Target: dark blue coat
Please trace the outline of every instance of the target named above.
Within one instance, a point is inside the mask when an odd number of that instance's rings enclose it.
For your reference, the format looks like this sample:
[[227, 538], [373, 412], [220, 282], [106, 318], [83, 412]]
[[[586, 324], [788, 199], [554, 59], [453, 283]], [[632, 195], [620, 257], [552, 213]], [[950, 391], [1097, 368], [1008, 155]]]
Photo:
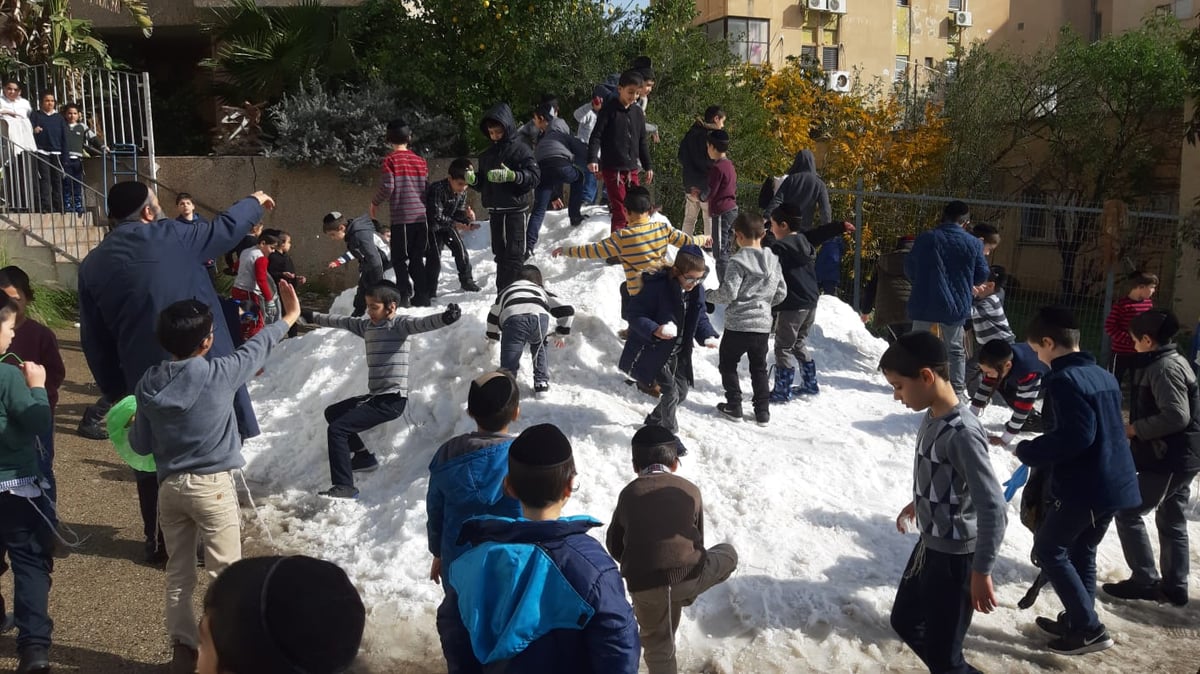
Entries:
[[[477, 546], [454, 562], [453, 583], [447, 587], [446, 603], [453, 608], [438, 624], [450, 674], [479, 673], [506, 673], [637, 674], [640, 656], [638, 627], [616, 563], [588, 531], [601, 523], [583, 516], [546, 521], [513, 520], [508, 518], [482, 517], [465, 521], [459, 541]], [[499, 655], [517, 653], [482, 665], [472, 645], [472, 636], [478, 644], [488, 644]], [[465, 607], [477, 633], [471, 635], [463, 619]], [[530, 634], [541, 634], [522, 648]], [[459, 588], [472, 592], [459, 597]]]
[[[208, 357], [232, 355], [234, 348], [214, 286], [203, 264], [233, 247], [263, 215], [263, 209], [255, 198], [245, 198], [210, 222], [187, 224], [165, 219], [153, 223], [127, 222], [117, 225], [81, 263], [78, 273], [81, 345], [94, 379], [106, 398], [114, 402], [129, 394], [147, 369], [171, 357], [159, 344], [154, 331], [159, 313], [173, 302], [195, 298], [209, 305], [214, 315], [214, 343]], [[245, 387], [234, 398], [242, 438], [258, 435], [259, 428]]]
[[918, 235], [904, 263], [905, 272], [912, 284], [908, 305], [909, 320], [930, 322], [946, 325], [963, 325], [970, 317], [974, 287], [987, 281], [990, 273], [983, 251], [982, 242], [955, 223], [943, 223], [936, 228]]
[[1122, 414], [1122, 392], [1113, 375], [1097, 365], [1092, 355], [1080, 352], [1061, 356], [1052, 362], [1051, 371], [1044, 379], [1045, 403], [1052, 406], [1052, 428], [1042, 435], [1018, 444], [1015, 453], [1022, 462], [1032, 467], [1052, 466], [1051, 491], [1054, 497], [1072, 505], [1089, 508], [1096, 513], [1108, 513], [1138, 506], [1141, 502], [1136, 472]]
[[705, 290], [701, 284], [687, 293], [687, 311], [684, 315], [684, 291], [678, 282], [672, 279], [670, 269], [643, 275], [643, 286], [638, 295], [631, 297], [628, 314], [629, 332], [619, 363], [619, 369], [642, 384], [650, 385], [669, 359], [675, 340], [663, 340], [652, 335], [660, 326], [672, 321], [679, 328], [680, 346], [679, 367], [689, 382], [693, 381], [691, 359], [694, 343], [703, 344], [707, 339], [720, 336], [710, 323], [705, 308]]
[[841, 278], [841, 263], [844, 252], [845, 244], [843, 236], [836, 236], [822, 244], [816, 256], [815, 270], [818, 283], [838, 282]]

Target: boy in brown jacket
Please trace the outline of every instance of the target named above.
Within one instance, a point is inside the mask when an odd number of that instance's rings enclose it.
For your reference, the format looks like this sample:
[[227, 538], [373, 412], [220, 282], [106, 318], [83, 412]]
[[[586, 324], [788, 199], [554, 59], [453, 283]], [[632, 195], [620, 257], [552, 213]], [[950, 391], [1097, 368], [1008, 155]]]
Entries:
[[700, 594], [729, 578], [738, 564], [737, 552], [730, 544], [719, 544], [708, 550], [704, 549], [702, 500], [698, 488], [687, 480], [674, 474], [679, 466], [680, 443], [676, 436], [661, 426], [644, 426], [634, 436], [632, 442], [633, 467], [639, 476], [621, 492], [608, 530], [606, 544], [609, 552], [618, 563], [632, 598], [634, 612], [638, 622], [645, 661], [650, 674], [677, 674], [674, 639], [683, 607], [692, 604]]

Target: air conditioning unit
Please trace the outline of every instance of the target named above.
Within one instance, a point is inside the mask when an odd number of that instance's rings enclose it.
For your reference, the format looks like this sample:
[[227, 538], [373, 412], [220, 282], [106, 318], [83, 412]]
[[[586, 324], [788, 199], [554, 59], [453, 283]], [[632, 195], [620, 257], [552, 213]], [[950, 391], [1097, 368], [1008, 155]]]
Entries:
[[852, 87], [851, 73], [847, 71], [832, 71], [827, 74], [826, 86], [828, 90], [839, 92], [850, 92]]
[[973, 25], [973, 17], [971, 11], [957, 11], [955, 14], [955, 25], [958, 27], [969, 27]]
[[843, 14], [847, 13], [847, 0], [827, 0], [828, 12], [838, 14]]
[[821, 12], [828, 11], [829, 0], [806, 0], [807, 9]]

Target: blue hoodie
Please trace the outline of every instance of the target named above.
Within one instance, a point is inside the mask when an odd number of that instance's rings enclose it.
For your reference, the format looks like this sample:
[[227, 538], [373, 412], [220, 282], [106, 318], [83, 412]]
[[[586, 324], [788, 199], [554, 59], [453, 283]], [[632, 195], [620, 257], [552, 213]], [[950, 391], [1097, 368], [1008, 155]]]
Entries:
[[1061, 356], [1051, 363], [1051, 372], [1044, 379], [1045, 403], [1052, 406], [1053, 427], [1041, 436], [1019, 443], [1014, 453], [1022, 462], [1032, 467], [1052, 466], [1051, 492], [1054, 497], [1072, 505], [1088, 508], [1100, 515], [1138, 506], [1141, 502], [1136, 472], [1122, 414], [1122, 392], [1114, 376], [1098, 366], [1090, 354], [1079, 352]]
[[956, 223], [943, 223], [936, 228], [918, 235], [904, 262], [905, 273], [912, 284], [908, 305], [909, 320], [923, 321], [945, 325], [963, 325], [969, 318], [974, 298], [973, 287], [988, 281], [990, 270], [983, 253], [982, 241], [969, 233]]
[[469, 545], [457, 543], [464, 522], [473, 517], [487, 515], [518, 518], [522, 515], [521, 503], [503, 493], [503, 481], [507, 473], [509, 447], [513, 440], [512, 436], [498, 433], [472, 432], [455, 437], [443, 444], [435, 454], [429, 467], [431, 473], [426, 497], [428, 543], [431, 554], [442, 559], [443, 575], [447, 576], [451, 563], [467, 550]]
[[459, 539], [474, 545], [454, 563], [452, 580], [448, 583], [446, 602], [457, 608], [442, 639], [450, 674], [494, 672], [597, 674], [636, 674], [640, 657], [638, 627], [616, 564], [589, 531], [601, 523], [582, 515], [543, 522], [483, 516], [466, 521]]

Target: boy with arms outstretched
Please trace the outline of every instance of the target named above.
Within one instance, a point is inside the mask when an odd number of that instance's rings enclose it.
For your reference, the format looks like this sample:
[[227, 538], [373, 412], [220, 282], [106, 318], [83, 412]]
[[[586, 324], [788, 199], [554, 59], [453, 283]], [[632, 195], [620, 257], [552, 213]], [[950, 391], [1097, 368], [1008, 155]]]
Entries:
[[913, 411], [927, 411], [918, 432], [914, 470], [913, 501], [902, 509], [896, 521], [897, 530], [904, 534], [908, 522], [914, 522], [921, 536], [907, 564], [891, 612], [891, 627], [932, 672], [978, 672], [965, 662], [962, 651], [963, 640], [975, 610], [989, 614], [997, 605], [991, 574], [1006, 527], [1005, 502], [988, 457], [986, 436], [980, 422], [961, 404], [949, 380], [948, 353], [942, 341], [929, 332], [919, 331], [899, 337], [880, 359], [880, 369], [894, 389], [894, 398]]
[[365, 446], [359, 433], [397, 418], [402, 414], [407, 403], [409, 358], [409, 336], [451, 325], [462, 316], [458, 304], [451, 304], [440, 314], [417, 317], [400, 316], [396, 313], [403, 297], [394, 283], [384, 281], [373, 287], [366, 295], [366, 318], [355, 318], [303, 310], [304, 321], [320, 326], [347, 330], [364, 339], [368, 371], [368, 394], [345, 399], [325, 409], [325, 417], [329, 424], [327, 434], [332, 487], [319, 495], [337, 498], [357, 498], [359, 491], [354, 485], [353, 472], [369, 472], [378, 467], [377, 459]]

